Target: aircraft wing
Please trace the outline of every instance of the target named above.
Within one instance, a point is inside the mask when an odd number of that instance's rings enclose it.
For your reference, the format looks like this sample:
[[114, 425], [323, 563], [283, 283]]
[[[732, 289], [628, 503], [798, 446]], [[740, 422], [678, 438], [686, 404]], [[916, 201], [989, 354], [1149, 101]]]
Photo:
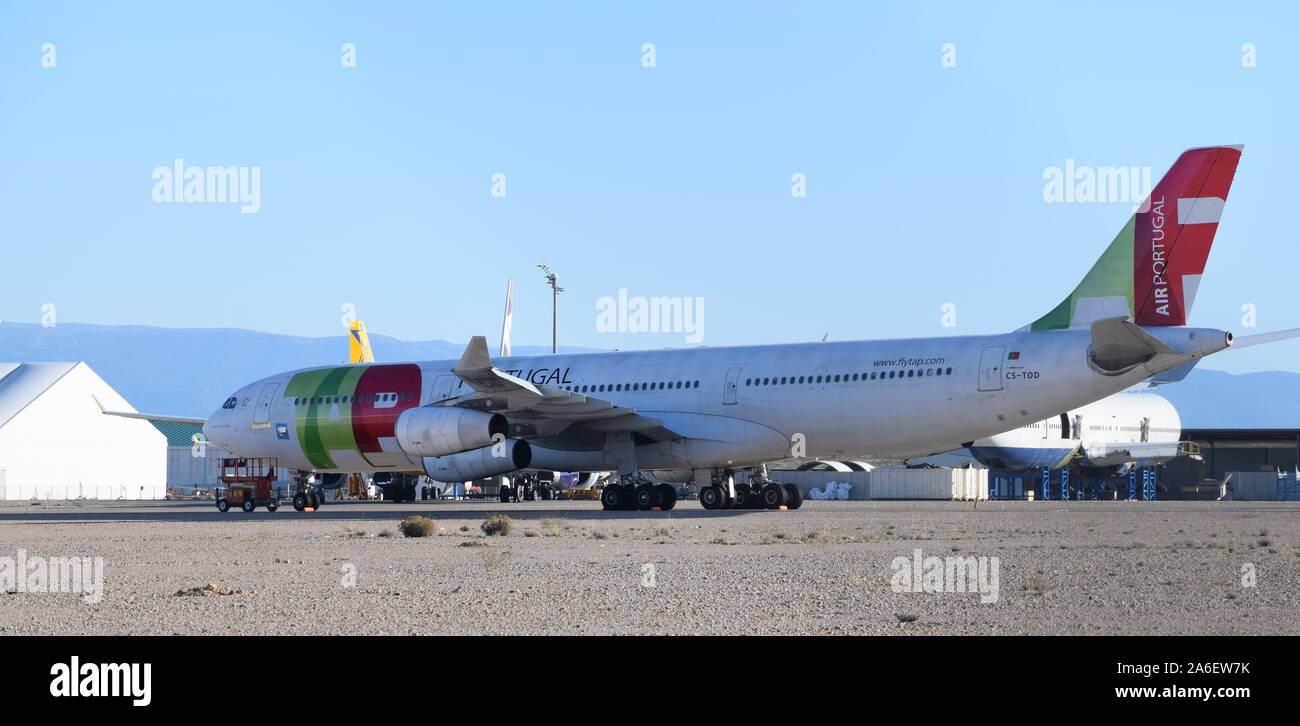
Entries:
[[474, 336], [452, 372], [473, 389], [473, 393], [440, 402], [434, 405], [468, 408], [507, 415], [511, 425], [511, 436], [522, 438], [553, 435], [573, 426], [580, 426], [589, 430], [611, 432], [638, 432], [654, 440], [676, 439], [682, 436], [665, 427], [660, 420], [639, 414], [633, 408], [619, 405], [607, 400], [542, 384], [535, 384], [497, 369], [492, 364], [484, 336]]

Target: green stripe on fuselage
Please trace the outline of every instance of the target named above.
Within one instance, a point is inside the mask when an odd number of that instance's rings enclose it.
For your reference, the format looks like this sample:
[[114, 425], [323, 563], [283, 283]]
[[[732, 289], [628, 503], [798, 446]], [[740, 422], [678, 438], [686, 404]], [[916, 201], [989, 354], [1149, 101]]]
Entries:
[[[368, 366], [347, 366], [305, 372], [294, 375], [286, 388], [286, 396], [307, 399], [307, 404], [295, 406], [295, 421], [300, 445], [304, 454], [312, 465], [320, 469], [337, 468], [329, 452], [335, 450], [357, 450], [351, 415], [352, 404], [358, 381]], [[349, 399], [347, 403], [328, 402], [345, 396]]]

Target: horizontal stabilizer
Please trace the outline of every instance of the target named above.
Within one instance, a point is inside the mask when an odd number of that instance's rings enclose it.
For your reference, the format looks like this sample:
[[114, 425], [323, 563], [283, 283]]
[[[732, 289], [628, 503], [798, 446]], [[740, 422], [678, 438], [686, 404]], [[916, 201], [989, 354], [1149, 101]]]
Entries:
[[1200, 358], [1189, 362], [1166, 371], [1148, 380], [1151, 385], [1159, 385], [1177, 382], [1185, 379], [1199, 362]]
[[1091, 323], [1092, 343], [1090, 355], [1092, 363], [1103, 372], [1112, 375], [1121, 374], [1162, 354], [1177, 356], [1178, 352], [1130, 321], [1125, 317], [1110, 317]]

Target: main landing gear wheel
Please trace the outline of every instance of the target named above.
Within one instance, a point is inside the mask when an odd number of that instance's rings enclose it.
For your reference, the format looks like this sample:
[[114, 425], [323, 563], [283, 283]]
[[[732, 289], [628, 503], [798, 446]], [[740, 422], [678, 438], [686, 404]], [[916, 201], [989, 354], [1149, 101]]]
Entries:
[[295, 510], [300, 512], [304, 511], [307, 505], [307, 499], [305, 495], [300, 493], [294, 495], [292, 501], [292, 505]]
[[671, 485], [665, 483], [658, 486], [660, 498], [659, 508], [663, 511], [668, 511], [674, 508], [677, 498], [677, 493], [675, 488]]
[[768, 509], [776, 509], [785, 504], [787, 499], [787, 493], [780, 483], [773, 482], [769, 482], [762, 487], [760, 494], [762, 505]]
[[654, 484], [644, 483], [637, 486], [635, 490], [635, 500], [637, 509], [644, 510], [649, 510], [658, 504], [662, 496]]
[[616, 510], [624, 508], [629, 498], [627, 491], [621, 484], [612, 484], [605, 487], [602, 493], [601, 499], [604, 510]]
[[714, 485], [708, 485], [701, 488], [699, 495], [699, 499], [704, 509], [709, 510], [716, 510], [722, 508], [724, 501], [724, 496], [721, 487]]
[[744, 509], [750, 506], [751, 499], [754, 494], [746, 483], [734, 485], [735, 495], [734, 501], [730, 508], [739, 509]]
[[229, 501], [224, 498], [217, 500], [216, 504], [219, 511], [223, 513], [227, 512], [230, 507]]
[[799, 509], [803, 501], [803, 497], [801, 491], [796, 485], [787, 483], [783, 485], [787, 495], [786, 504], [788, 510], [794, 510]]

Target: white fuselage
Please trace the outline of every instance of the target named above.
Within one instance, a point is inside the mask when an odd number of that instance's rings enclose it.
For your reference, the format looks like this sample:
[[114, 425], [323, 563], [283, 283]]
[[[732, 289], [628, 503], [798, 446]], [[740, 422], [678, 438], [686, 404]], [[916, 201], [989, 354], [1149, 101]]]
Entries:
[[[1089, 365], [1090, 332], [1085, 329], [981, 336], [514, 357], [494, 359], [495, 368], [535, 384], [610, 401], [656, 421], [675, 435], [671, 440], [637, 440], [636, 465], [644, 470], [687, 469], [745, 466], [787, 457], [900, 459], [944, 451], [1073, 410], [1123, 390], [1158, 372], [1141, 365], [1119, 375], [1103, 375]], [[375, 379], [403, 381], [367, 394], [319, 387], [304, 394], [324, 402], [309, 413], [294, 401], [303, 397], [303, 381], [327, 380], [329, 386], [355, 378], [346, 367], [308, 369], [272, 376], [244, 387], [207, 421], [205, 435], [237, 456], [278, 457], [280, 466], [319, 471], [421, 471], [420, 456], [407, 456], [394, 442], [390, 419], [397, 410], [431, 403], [473, 392], [452, 373], [456, 360], [373, 366]], [[608, 431], [576, 425], [531, 435], [534, 468], [573, 471], [618, 469], [624, 462]], [[1180, 351], [1211, 353], [1224, 348], [1222, 332], [1179, 328], [1148, 330]], [[351, 408], [352, 401], [384, 398], [386, 409]], [[305, 426], [304, 415], [317, 417]]]

